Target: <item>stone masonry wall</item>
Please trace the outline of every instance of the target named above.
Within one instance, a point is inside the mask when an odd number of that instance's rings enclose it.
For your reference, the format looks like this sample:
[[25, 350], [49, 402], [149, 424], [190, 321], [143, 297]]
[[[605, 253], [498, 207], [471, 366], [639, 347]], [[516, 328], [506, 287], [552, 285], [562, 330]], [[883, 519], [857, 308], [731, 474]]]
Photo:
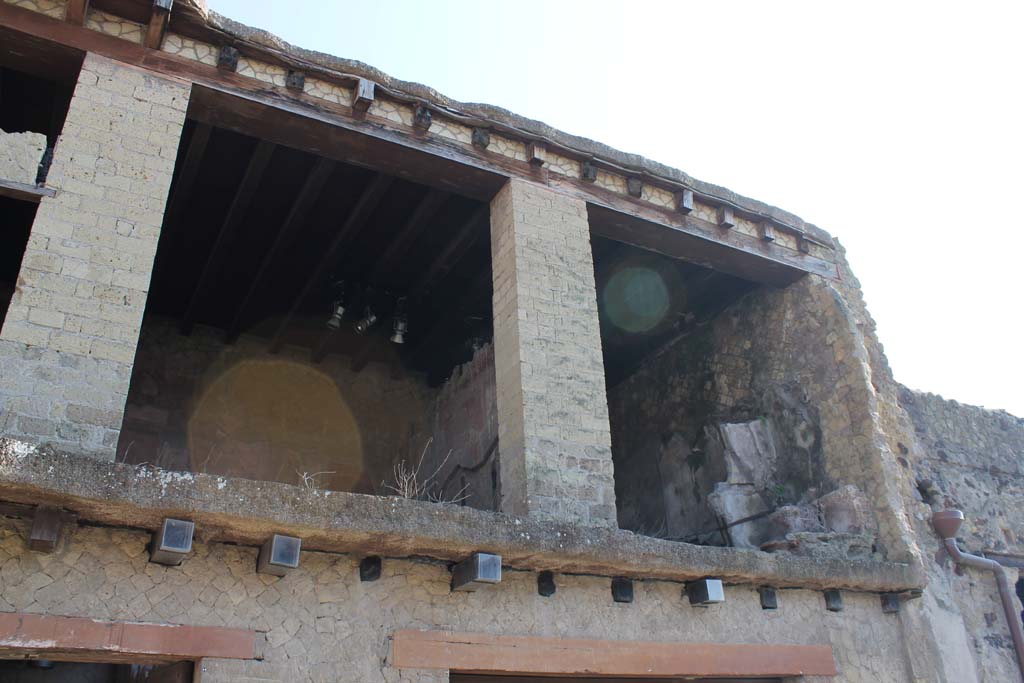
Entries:
[[507, 635], [677, 642], [824, 644], [833, 646], [841, 674], [829, 683], [911, 683], [902, 654], [904, 645], [897, 616], [882, 614], [877, 594], [844, 593], [844, 612], [827, 612], [819, 591], [780, 590], [778, 611], [762, 611], [754, 586], [726, 586], [726, 602], [709, 608], [692, 608], [681, 595], [681, 584], [657, 581], [636, 582], [633, 604], [612, 602], [608, 577], [556, 575], [557, 593], [548, 599], [538, 595], [534, 573], [507, 570], [500, 585], [472, 593], [449, 593], [449, 572], [443, 563], [384, 559], [382, 579], [366, 584], [358, 580], [358, 557], [304, 551], [299, 568], [282, 579], [255, 574], [256, 548], [199, 542], [182, 567], [169, 568], [147, 562], [148, 533], [97, 527], [75, 527], [53, 554], [36, 554], [25, 549], [26, 522], [0, 518], [0, 610], [120, 620], [243, 628], [266, 632], [267, 646], [264, 661], [204, 660], [203, 683], [281, 682], [436, 683], [447, 681], [447, 672], [396, 670], [388, 664], [390, 634], [399, 629], [433, 628]]
[[165, 205], [190, 92], [188, 85], [89, 53], [83, 65], [47, 180], [58, 195], [41, 200], [22, 265], [18, 285], [0, 333], [0, 431], [35, 442], [53, 442], [64, 448], [104, 458], [113, 458]]
[[614, 489], [607, 404], [588, 220], [585, 203], [529, 182], [511, 179], [491, 203], [492, 262], [494, 282], [494, 333], [501, 462], [502, 508], [505, 512], [576, 521], [584, 524], [615, 525]]
[[439, 390], [434, 401], [431, 435], [432, 441], [422, 470], [426, 476], [433, 476], [437, 485], [436, 494], [441, 500], [454, 501], [478, 509], [496, 511], [500, 505], [499, 456], [496, 444], [498, 433], [494, 355], [493, 343], [478, 349], [470, 361], [456, 368], [449, 379]]
[[431, 437], [430, 425], [436, 393], [421, 378], [408, 374], [393, 375], [388, 365], [372, 362], [359, 372], [352, 372], [350, 359], [332, 353], [319, 363], [310, 362], [308, 350], [287, 347], [278, 354], [268, 354], [265, 340], [243, 335], [233, 345], [224, 344], [222, 331], [198, 326], [189, 337], [180, 334], [173, 320], [148, 315], [139, 344], [118, 449], [118, 461], [138, 464], [145, 462], [162, 468], [303, 484], [302, 474], [315, 475], [317, 488], [385, 494], [384, 482], [392, 483], [394, 463], [402, 460], [415, 465]]

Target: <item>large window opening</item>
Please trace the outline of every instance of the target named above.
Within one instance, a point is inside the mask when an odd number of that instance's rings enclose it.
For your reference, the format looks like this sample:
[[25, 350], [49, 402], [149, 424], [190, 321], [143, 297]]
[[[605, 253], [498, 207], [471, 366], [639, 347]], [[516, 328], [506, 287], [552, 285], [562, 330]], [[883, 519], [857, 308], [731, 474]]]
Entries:
[[34, 39], [0, 27], [0, 227], [0, 317], [0, 324], [5, 318], [16, 287], [19, 270], [28, 242], [38, 203], [44, 194], [45, 180], [53, 150], [65, 119], [81, 62], [81, 56], [65, 48]]
[[186, 123], [159, 246], [117, 454], [119, 461], [179, 470], [274, 481], [316, 488], [460, 503], [485, 509], [496, 509], [497, 436], [491, 318], [491, 278], [488, 206], [479, 201], [191, 120]]

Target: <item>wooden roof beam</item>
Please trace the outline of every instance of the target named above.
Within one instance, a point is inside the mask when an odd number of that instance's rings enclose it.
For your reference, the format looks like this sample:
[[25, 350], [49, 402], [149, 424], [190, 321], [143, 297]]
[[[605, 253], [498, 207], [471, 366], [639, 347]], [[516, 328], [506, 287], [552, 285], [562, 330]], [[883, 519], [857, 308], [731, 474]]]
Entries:
[[164, 218], [164, 226], [172, 226], [184, 207], [188, 204], [212, 130], [211, 125], [204, 123], [197, 123], [193, 131], [185, 157], [180, 168]]
[[69, 0], [66, 7], [65, 16], [65, 22], [78, 26], [83, 26], [89, 9], [89, 0]]
[[230, 207], [226, 217], [219, 230], [212, 249], [207, 258], [196, 286], [191, 295], [180, 325], [181, 332], [186, 335], [190, 334], [193, 328], [199, 303], [205, 300], [213, 280], [227, 254], [230, 240], [242, 222], [250, 207], [275, 146], [267, 141], [260, 141], [250, 159], [247, 169]]
[[309, 173], [282, 226], [275, 236], [273, 243], [263, 257], [256, 274], [250, 281], [246, 292], [236, 311], [235, 315], [227, 330], [225, 338], [227, 343], [233, 343], [237, 338], [241, 327], [255, 294], [259, 289], [272, 265], [283, 247], [291, 241], [298, 229], [304, 225], [312, 208], [315, 204], [336, 165], [334, 161], [326, 158], [320, 158]]
[[479, 225], [491, 216], [489, 205], [483, 204], [465, 221], [453, 240], [451, 240], [424, 273], [411, 288], [413, 292], [426, 292], [433, 288], [454, 266], [483, 233]]
[[283, 344], [284, 335], [302, 304], [335, 263], [339, 250], [345, 241], [365, 225], [393, 182], [392, 177], [377, 173], [363, 191], [356, 204], [340, 228], [335, 233], [334, 237], [299, 293], [294, 299], [288, 311], [279, 324], [272, 337], [269, 349], [271, 353], [278, 353]]
[[157, 50], [161, 47], [169, 20], [173, 0], [153, 0], [152, 8], [149, 22], [144, 40], [145, 47]]

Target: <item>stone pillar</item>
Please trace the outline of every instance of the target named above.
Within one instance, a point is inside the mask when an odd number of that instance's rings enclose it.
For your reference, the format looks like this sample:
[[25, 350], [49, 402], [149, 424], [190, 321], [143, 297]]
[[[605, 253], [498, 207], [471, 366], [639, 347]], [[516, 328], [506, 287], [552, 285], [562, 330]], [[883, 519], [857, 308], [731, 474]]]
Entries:
[[84, 62], [48, 177], [48, 184], [58, 192], [54, 198], [44, 198], [39, 205], [19, 274], [17, 289], [0, 333], [0, 434], [110, 459], [114, 456], [167, 196], [190, 92], [189, 85], [89, 53]]
[[616, 515], [608, 413], [589, 228], [585, 203], [529, 182], [512, 179], [491, 202], [492, 257], [494, 286], [494, 329], [502, 509], [506, 513], [599, 526], [616, 526]]

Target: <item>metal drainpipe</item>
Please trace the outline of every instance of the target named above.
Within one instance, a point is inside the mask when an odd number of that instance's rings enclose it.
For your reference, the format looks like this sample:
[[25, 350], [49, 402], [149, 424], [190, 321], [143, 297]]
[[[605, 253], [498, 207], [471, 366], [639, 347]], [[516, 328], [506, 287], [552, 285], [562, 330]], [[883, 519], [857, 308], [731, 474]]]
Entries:
[[1012, 590], [1004, 568], [994, 560], [962, 552], [958, 546], [955, 537], [965, 517], [960, 510], [947, 510], [933, 513], [933, 525], [941, 538], [947, 551], [957, 564], [991, 571], [995, 576], [1001, 600], [1012, 638], [1021, 680], [1024, 681], [1024, 629], [1015, 608]]

